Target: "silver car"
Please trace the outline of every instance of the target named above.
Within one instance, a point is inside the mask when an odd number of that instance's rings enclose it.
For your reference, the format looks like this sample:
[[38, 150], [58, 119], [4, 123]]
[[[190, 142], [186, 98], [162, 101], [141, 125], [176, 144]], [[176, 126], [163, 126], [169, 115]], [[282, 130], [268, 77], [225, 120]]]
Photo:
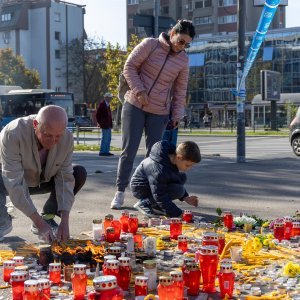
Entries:
[[295, 154], [295, 155], [300, 156], [300, 106], [297, 111], [296, 115], [292, 121], [289, 126], [290, 133], [289, 134], [290, 143]]

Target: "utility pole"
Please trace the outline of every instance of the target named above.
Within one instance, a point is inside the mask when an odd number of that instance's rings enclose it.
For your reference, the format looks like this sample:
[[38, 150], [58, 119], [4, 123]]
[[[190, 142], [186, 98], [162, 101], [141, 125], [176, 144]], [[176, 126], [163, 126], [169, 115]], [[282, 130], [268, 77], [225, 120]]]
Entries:
[[[238, 0], [238, 34], [237, 67], [237, 89], [239, 89], [242, 72], [244, 67], [245, 53], [245, 34], [246, 4], [245, 0]], [[245, 163], [245, 98], [240, 96], [240, 91], [243, 90], [245, 91], [245, 83], [244, 83], [236, 96], [237, 100], [237, 163]]]
[[154, 34], [154, 36], [156, 39], [159, 35], [159, 22], [160, 6], [160, 0], [154, 0], [154, 32], [153, 30]]

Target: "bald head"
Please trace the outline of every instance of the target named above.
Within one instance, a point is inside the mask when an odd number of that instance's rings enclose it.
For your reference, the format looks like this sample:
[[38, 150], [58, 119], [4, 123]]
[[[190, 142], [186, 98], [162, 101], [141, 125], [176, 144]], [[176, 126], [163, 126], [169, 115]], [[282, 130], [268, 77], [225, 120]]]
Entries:
[[49, 105], [44, 107], [40, 109], [33, 123], [36, 136], [42, 146], [46, 149], [50, 149], [59, 142], [61, 138], [65, 132], [68, 120], [67, 114], [63, 108], [58, 106], [53, 105]]
[[38, 113], [36, 117], [37, 121], [38, 121], [40, 126], [51, 126], [54, 124], [58, 124], [62, 125], [66, 127], [67, 126], [68, 118], [66, 112], [62, 107], [54, 105], [49, 105], [41, 108]]

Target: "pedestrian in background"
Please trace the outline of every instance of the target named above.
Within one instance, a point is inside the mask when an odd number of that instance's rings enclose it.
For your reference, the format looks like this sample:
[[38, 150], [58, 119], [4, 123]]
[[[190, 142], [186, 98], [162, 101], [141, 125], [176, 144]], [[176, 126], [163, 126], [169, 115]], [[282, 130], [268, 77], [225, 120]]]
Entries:
[[[171, 100], [172, 98], [172, 121], [175, 127], [184, 115], [184, 111], [189, 71], [189, 64], [187, 55], [184, 50], [189, 47], [191, 42], [195, 35], [195, 30], [191, 21], [187, 20], [179, 20], [173, 28], [167, 33], [161, 33], [159, 38], [147, 38], [135, 47], [127, 59], [123, 72], [125, 78], [130, 88], [125, 95], [125, 102], [123, 106], [121, 118], [122, 136], [122, 152], [119, 160], [117, 178], [116, 183], [117, 187], [117, 191], [111, 203], [111, 209], [120, 209], [124, 203], [125, 191], [128, 185], [134, 161], [140, 142], [144, 130], [145, 133], [146, 149], [146, 156], [148, 156], [153, 144], [161, 140], [163, 132], [167, 124], [170, 112]], [[171, 89], [173, 92], [171, 96]]]
[[96, 114], [96, 119], [99, 126], [102, 130], [102, 135], [99, 156], [110, 156], [114, 155], [110, 152], [111, 137], [112, 127], [112, 116], [110, 106], [110, 101], [112, 100], [113, 96], [111, 93], [107, 92], [104, 96], [104, 100], [100, 102]]

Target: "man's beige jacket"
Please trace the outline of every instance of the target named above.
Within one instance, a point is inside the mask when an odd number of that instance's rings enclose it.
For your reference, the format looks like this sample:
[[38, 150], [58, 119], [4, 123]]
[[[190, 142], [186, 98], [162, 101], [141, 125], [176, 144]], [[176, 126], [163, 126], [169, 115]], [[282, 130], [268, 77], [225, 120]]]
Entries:
[[[4, 127], [0, 135], [0, 161], [2, 165], [2, 177], [12, 203], [27, 216], [31, 216], [36, 210], [29, 193], [28, 187], [35, 187], [39, 186], [41, 182], [40, 177], [42, 171], [37, 142], [34, 131], [33, 122], [35, 115], [14, 120]], [[55, 187], [58, 205], [58, 211], [70, 211], [74, 200], [74, 195], [73, 191], [75, 182], [73, 174], [72, 160], [72, 156], [74, 144], [72, 134], [66, 129], [65, 134], [61, 137], [60, 142], [51, 149], [48, 154], [44, 174], [44, 178], [43, 182], [48, 182], [54, 176]]]

